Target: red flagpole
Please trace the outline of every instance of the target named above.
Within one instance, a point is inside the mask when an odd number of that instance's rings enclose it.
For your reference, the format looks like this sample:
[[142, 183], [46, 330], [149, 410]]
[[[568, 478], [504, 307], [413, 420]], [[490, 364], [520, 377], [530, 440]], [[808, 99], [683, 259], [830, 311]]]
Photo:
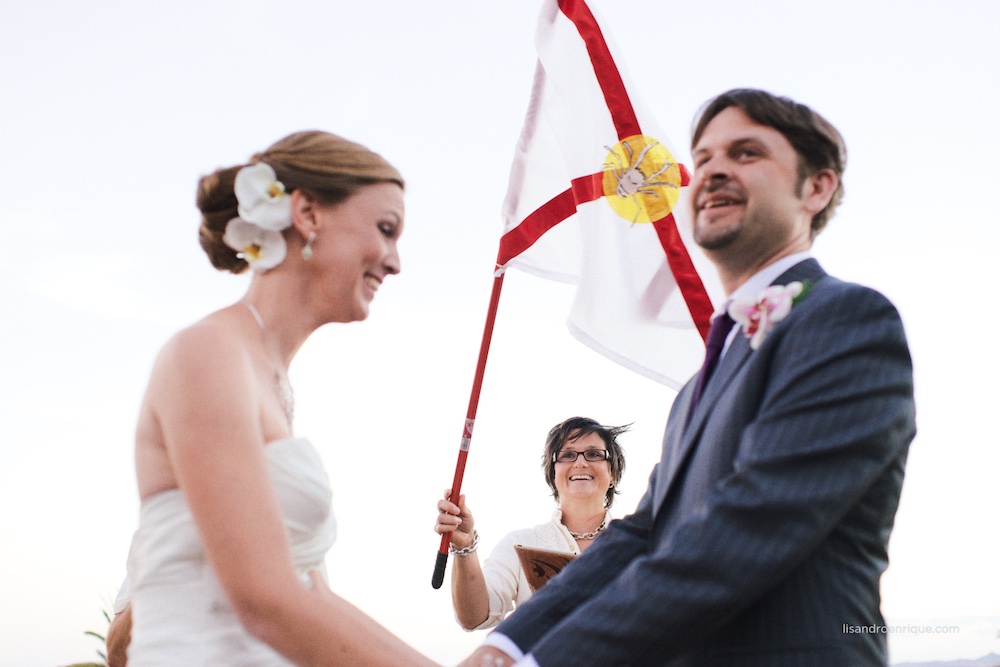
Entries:
[[[504, 276], [504, 270], [498, 267], [496, 272], [477, 364], [453, 480], [451, 488], [450, 502], [458, 504], [465, 467], [472, 436], [482, 383]], [[450, 534], [444, 533], [442, 537], [437, 555], [432, 581], [432, 588], [439, 589], [443, 583], [449, 552]]]

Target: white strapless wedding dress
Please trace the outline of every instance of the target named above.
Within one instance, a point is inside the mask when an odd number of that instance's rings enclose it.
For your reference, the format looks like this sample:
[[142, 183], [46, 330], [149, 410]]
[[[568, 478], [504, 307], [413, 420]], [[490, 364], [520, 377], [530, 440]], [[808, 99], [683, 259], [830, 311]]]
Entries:
[[[129, 653], [129, 667], [201, 667], [282, 667], [293, 664], [245, 631], [234, 613], [205, 554], [182, 491], [175, 489], [156, 494], [141, 503], [139, 524], [129, 556], [129, 573], [116, 607], [131, 599], [133, 618], [133, 633]], [[311, 569], [325, 572], [324, 558], [335, 539], [336, 528], [331, 506], [332, 495], [329, 480], [315, 449], [307, 440], [294, 438], [271, 443], [265, 448], [270, 475], [290, 538], [294, 564], [305, 582]]]

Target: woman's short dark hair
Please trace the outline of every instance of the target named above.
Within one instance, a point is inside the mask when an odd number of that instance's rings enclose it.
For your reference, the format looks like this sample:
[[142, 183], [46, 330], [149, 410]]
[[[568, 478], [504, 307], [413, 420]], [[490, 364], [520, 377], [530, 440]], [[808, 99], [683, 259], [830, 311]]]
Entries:
[[573, 442], [591, 433], [598, 433], [608, 450], [612, 484], [607, 491], [604, 503], [605, 508], [611, 508], [615, 495], [619, 493], [618, 486], [625, 468], [624, 450], [616, 439], [619, 435], [629, 430], [631, 425], [615, 426], [606, 426], [592, 419], [584, 417], [572, 417], [552, 427], [547, 436], [542, 461], [542, 466], [546, 481], [552, 492], [554, 498], [558, 503], [559, 495], [555, 483], [555, 469], [554, 456], [568, 442]]
[[847, 153], [843, 138], [833, 125], [813, 110], [786, 97], [777, 96], [762, 90], [742, 88], [730, 90], [708, 101], [696, 116], [692, 132], [692, 149], [697, 144], [710, 121], [723, 110], [730, 107], [738, 108], [757, 124], [773, 128], [782, 134], [790, 143], [799, 157], [799, 187], [807, 177], [825, 169], [830, 169], [837, 175], [838, 185], [828, 205], [813, 217], [811, 234], [814, 238], [825, 226], [844, 196], [842, 178], [846, 167]]

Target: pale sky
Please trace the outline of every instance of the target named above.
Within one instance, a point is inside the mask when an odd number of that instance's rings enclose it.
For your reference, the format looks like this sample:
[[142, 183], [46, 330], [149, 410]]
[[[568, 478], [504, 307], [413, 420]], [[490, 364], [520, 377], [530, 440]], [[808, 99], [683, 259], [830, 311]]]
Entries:
[[[131, 434], [153, 356], [173, 331], [240, 297], [249, 279], [213, 271], [197, 244], [194, 190], [199, 175], [244, 160], [291, 131], [322, 128], [364, 143], [394, 162], [408, 181], [401, 275], [385, 281], [367, 322], [323, 328], [307, 343], [291, 369], [297, 395], [296, 431], [316, 444], [333, 480], [340, 536], [328, 560], [333, 588], [433, 658], [453, 665], [484, 637], [461, 631], [452, 616], [448, 586], [436, 591], [429, 584], [439, 537], [432, 531], [435, 501], [451, 479], [489, 295], [501, 224], [499, 211], [531, 84], [537, 1], [493, 2], [182, 0], [168, 3], [38, 1], [6, 3], [0, 29], [0, 422], [4, 428], [0, 488], [0, 667], [48, 667], [91, 659], [99, 643], [82, 632], [107, 628], [101, 615], [118, 589], [138, 511]], [[998, 439], [993, 425], [1000, 364], [994, 346], [976, 346], [981, 311], [991, 332], [1000, 322], [986, 295], [995, 290], [987, 270], [1000, 240], [1000, 217], [990, 202], [996, 188], [1000, 3], [990, 1], [850, 0], [821, 8], [797, 1], [686, 3], [657, 0], [594, 0], [645, 102], [686, 160], [690, 121], [702, 101], [733, 86], [762, 87], [812, 105], [842, 130], [849, 149], [845, 202], [813, 249], [828, 272], [884, 291], [899, 307], [910, 339], [917, 382], [918, 425], [883, 583], [883, 611], [890, 626], [953, 626], [951, 633], [902, 631], [890, 636], [891, 660], [974, 658], [1000, 649], [1000, 575], [996, 566]], [[573, 339], [564, 328], [573, 288], [511, 271], [505, 283], [464, 486], [487, 552], [504, 533], [546, 521], [553, 508], [537, 462], [548, 427], [576, 413], [635, 426], [622, 440], [629, 457], [617, 514], [633, 510], [656, 458], [673, 391], [610, 363]]]

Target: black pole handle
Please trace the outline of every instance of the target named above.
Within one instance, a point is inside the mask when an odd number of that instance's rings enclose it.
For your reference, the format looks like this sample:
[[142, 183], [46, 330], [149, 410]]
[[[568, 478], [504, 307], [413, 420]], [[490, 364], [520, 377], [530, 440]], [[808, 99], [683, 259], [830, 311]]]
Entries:
[[439, 552], [436, 555], [436, 561], [434, 571], [432, 578], [432, 586], [434, 589], [438, 589], [442, 586], [448, 558], [448, 552], [443, 553]]

